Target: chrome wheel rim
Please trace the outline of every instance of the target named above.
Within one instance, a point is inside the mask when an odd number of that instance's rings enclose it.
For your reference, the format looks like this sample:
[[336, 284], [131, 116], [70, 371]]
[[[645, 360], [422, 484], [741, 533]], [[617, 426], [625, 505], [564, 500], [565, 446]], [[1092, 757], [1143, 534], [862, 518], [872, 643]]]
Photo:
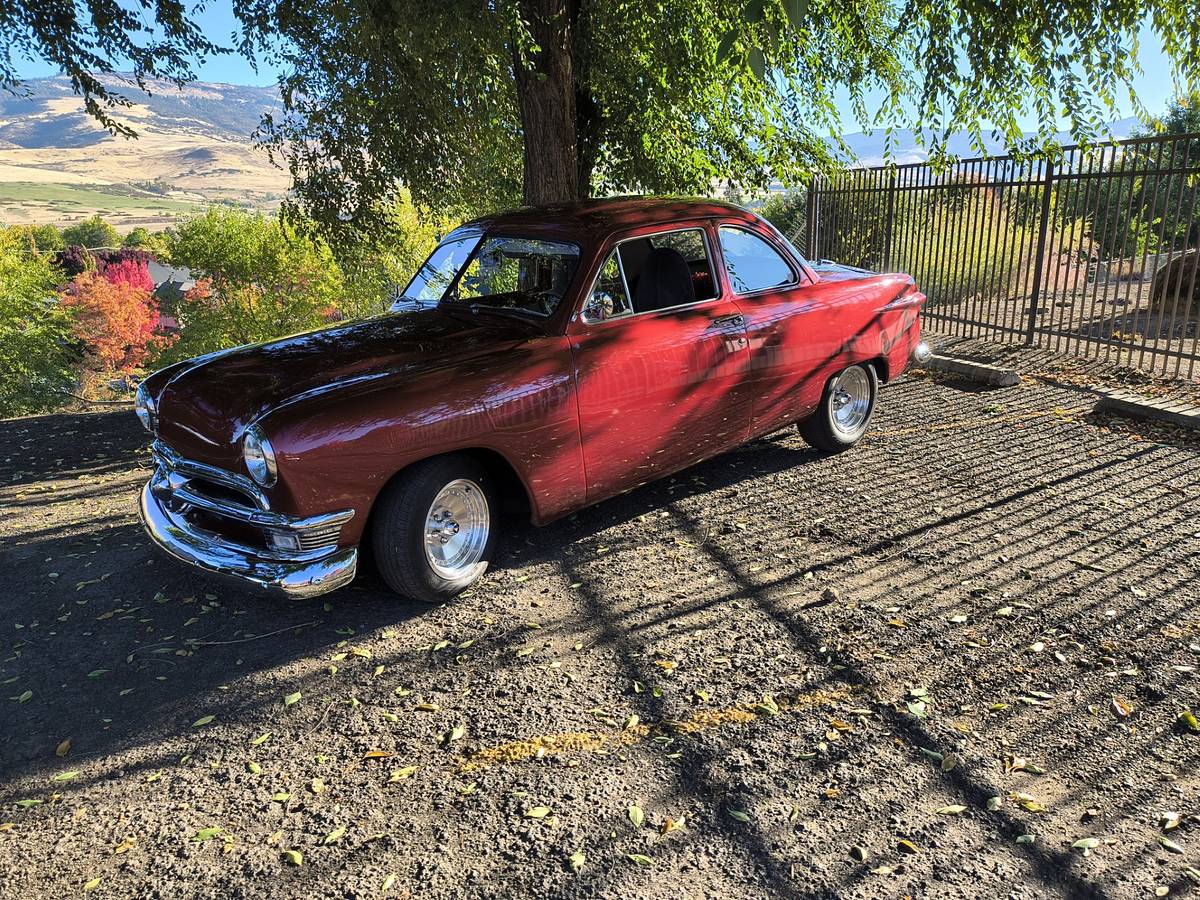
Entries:
[[478, 484], [468, 479], [455, 479], [444, 486], [435, 497], [428, 511], [425, 530], [425, 549], [427, 560], [434, 571], [445, 579], [454, 580], [469, 574], [480, 564], [484, 554], [490, 530], [490, 513], [486, 497]]
[[871, 411], [871, 384], [867, 374], [860, 366], [853, 366], [840, 373], [834, 381], [830, 395], [831, 417], [834, 428], [841, 434], [851, 436], [855, 435], [865, 427]]

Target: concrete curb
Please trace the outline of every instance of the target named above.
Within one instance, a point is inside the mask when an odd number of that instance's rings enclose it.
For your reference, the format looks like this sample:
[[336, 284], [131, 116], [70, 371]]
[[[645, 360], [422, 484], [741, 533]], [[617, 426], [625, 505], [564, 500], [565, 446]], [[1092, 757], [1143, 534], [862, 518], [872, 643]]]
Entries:
[[929, 371], [937, 371], [956, 375], [970, 380], [997, 387], [1011, 387], [1020, 383], [1019, 375], [1013, 370], [959, 358], [935, 354], [920, 366]]
[[1094, 411], [1100, 413], [1109, 413], [1137, 419], [1149, 419], [1200, 430], [1200, 408], [1182, 401], [1165, 398], [1148, 398], [1123, 389], [1102, 389], [1097, 391], [1099, 395]]

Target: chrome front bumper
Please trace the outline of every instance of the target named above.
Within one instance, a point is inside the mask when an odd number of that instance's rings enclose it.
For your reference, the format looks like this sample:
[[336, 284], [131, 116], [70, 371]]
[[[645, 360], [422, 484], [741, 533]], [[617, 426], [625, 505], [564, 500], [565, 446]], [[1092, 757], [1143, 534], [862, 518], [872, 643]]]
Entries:
[[[269, 510], [264, 496], [253, 486], [240, 483], [244, 477], [180, 458], [158, 441], [153, 448], [157, 466], [154, 475], [141, 492], [139, 505], [142, 521], [152, 540], [169, 556], [215, 574], [229, 576], [289, 598], [308, 598], [332, 591], [350, 582], [356, 574], [358, 548], [338, 548], [336, 541], [340, 526], [355, 515], [352, 509], [301, 519]], [[207, 516], [210, 522], [231, 524], [249, 534], [263, 534], [263, 546], [254, 546], [196, 522], [196, 514]], [[250, 503], [243, 505], [227, 494], [215, 496], [204, 488], [214, 484], [247, 497]], [[287, 550], [271, 546], [269, 535], [290, 535], [298, 549]]]

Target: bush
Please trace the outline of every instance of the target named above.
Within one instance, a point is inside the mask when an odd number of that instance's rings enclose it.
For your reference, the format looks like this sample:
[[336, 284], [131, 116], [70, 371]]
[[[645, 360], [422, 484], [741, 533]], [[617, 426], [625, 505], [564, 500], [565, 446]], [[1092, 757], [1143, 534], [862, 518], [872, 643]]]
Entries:
[[43, 225], [23, 225], [13, 226], [9, 229], [26, 247], [42, 252], [53, 252], [62, 250], [65, 245], [60, 231], [52, 223]]
[[109, 247], [120, 247], [121, 239], [115, 228], [98, 215], [94, 215], [90, 218], [63, 230], [62, 237], [66, 246], [78, 246], [90, 249]]
[[48, 255], [30, 252], [27, 237], [21, 230], [0, 228], [0, 416], [10, 416], [39, 411], [55, 404], [74, 379], [72, 367], [78, 356], [72, 335], [70, 315], [57, 304], [56, 287], [63, 277]]
[[69, 279], [87, 271], [97, 271], [103, 273], [111, 266], [130, 261], [148, 269], [148, 264], [152, 255], [145, 250], [125, 248], [92, 251], [77, 245], [72, 245], [57, 254], [56, 262]]
[[122, 247], [135, 248], [146, 248], [150, 246], [152, 239], [151, 233], [146, 227], [139, 226], [131, 230], [125, 237], [122, 242]]
[[757, 212], [790, 240], [798, 246], [801, 241], [806, 221], [807, 212], [806, 208], [807, 192], [802, 190], [772, 193]]

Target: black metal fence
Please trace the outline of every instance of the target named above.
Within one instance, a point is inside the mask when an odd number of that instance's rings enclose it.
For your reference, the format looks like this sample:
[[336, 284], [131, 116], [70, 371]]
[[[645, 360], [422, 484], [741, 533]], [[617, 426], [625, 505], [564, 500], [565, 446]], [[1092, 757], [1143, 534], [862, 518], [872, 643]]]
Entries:
[[923, 317], [929, 329], [956, 335], [1018, 342], [1141, 368], [1162, 375], [1191, 378], [1200, 373], [1200, 134], [1133, 139], [1091, 148], [1066, 147], [1053, 159], [981, 158], [961, 161], [940, 172], [923, 163], [849, 171], [817, 180], [809, 191], [805, 227], [798, 240], [808, 255], [872, 269], [906, 271], [930, 298]]

